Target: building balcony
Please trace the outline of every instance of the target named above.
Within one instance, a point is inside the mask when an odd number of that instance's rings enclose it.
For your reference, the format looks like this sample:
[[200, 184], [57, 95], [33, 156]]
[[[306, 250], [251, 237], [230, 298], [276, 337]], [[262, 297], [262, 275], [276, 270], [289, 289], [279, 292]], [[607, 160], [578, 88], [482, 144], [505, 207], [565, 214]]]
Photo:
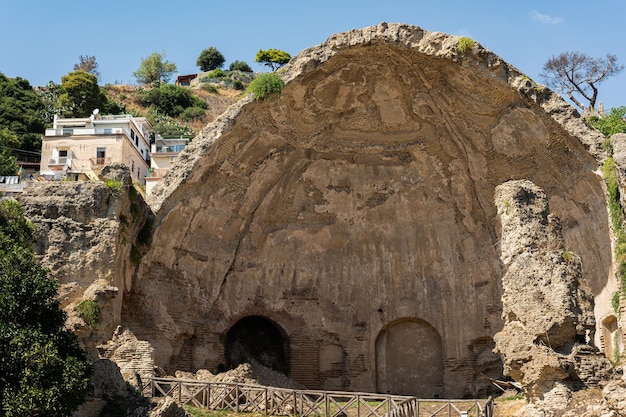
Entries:
[[28, 182], [22, 180], [19, 176], [0, 176], [0, 195], [5, 194], [18, 193], [22, 192]]
[[48, 161], [48, 165], [51, 166], [64, 166], [71, 162], [71, 159], [67, 157], [58, 157], [56, 158], [50, 158]]
[[107, 165], [111, 162], [111, 158], [105, 158], [90, 158], [91, 169], [100, 169]]
[[130, 130], [121, 127], [113, 128], [87, 128], [74, 127], [70, 128], [59, 128], [55, 129], [53, 128], [45, 130], [45, 135], [50, 137], [55, 136], [79, 136], [110, 135], [125, 134], [130, 137]]

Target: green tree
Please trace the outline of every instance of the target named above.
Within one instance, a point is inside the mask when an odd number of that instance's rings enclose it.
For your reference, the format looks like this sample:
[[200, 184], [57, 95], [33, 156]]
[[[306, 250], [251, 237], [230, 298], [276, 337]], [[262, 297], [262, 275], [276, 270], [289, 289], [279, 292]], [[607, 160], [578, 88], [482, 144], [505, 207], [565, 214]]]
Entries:
[[19, 77], [13, 78], [9, 78], [0, 73], [0, 128], [6, 128], [19, 136], [20, 148], [31, 151], [41, 151], [41, 137], [45, 128], [45, 124], [43, 118], [43, 111], [44, 107], [41, 100], [30, 85], [28, 81]]
[[210, 71], [223, 66], [225, 59], [221, 52], [218, 51], [215, 47], [211, 46], [201, 52], [197, 60], [196, 64], [203, 72]]
[[3, 199], [0, 203], [0, 245], [3, 249], [0, 253], [0, 416], [68, 416], [83, 400], [88, 387], [89, 369], [84, 353], [80, 348], [75, 335], [64, 329], [65, 315], [59, 307], [56, 281], [48, 276], [48, 272], [38, 264], [32, 250], [34, 227], [24, 218], [22, 210], [17, 202]]
[[78, 70], [70, 73], [63, 76], [61, 85], [63, 89], [63, 93], [59, 96], [59, 107], [64, 109], [63, 116], [70, 117], [86, 117], [92, 114], [94, 109], [98, 109], [103, 110], [107, 103], [107, 98], [98, 85], [97, 76], [82, 70]]
[[65, 109], [62, 108], [60, 104], [60, 97], [64, 90], [61, 85], [53, 82], [54, 81], [49, 81], [47, 85], [39, 90], [38, 94], [43, 105], [42, 116], [45, 124], [52, 123], [55, 115], [59, 116], [65, 113]]
[[150, 107], [165, 115], [172, 117], [177, 117], [183, 113], [187, 108], [198, 108], [203, 111], [208, 107], [205, 101], [193, 95], [189, 89], [171, 84], [165, 84], [158, 87], [154, 87], [148, 90], [143, 94], [142, 101], [142, 105], [146, 107]]
[[622, 106], [620, 107], [612, 108], [608, 115], [601, 118], [596, 116], [592, 117], [589, 121], [594, 127], [602, 132], [605, 136], [610, 137], [614, 134], [619, 133], [626, 133], [626, 106]]
[[[544, 64], [541, 76], [547, 85], [567, 95], [573, 103], [583, 111], [589, 109], [594, 112], [598, 94], [598, 85], [607, 78], [617, 74], [625, 67], [617, 63], [616, 55], [607, 54], [605, 58], [593, 58], [585, 53], [575, 52], [565, 52], [551, 58]], [[578, 99], [581, 97], [589, 103], [588, 108]]]
[[18, 139], [17, 135], [5, 128], [0, 128], [0, 176], [7, 176], [16, 175], [18, 170], [17, 163], [17, 158], [12, 154], [11, 148], [18, 148], [21, 144]]
[[228, 70], [232, 71], [253, 72], [252, 68], [245, 62], [244, 61], [234, 60], [230, 65]]
[[74, 71], [81, 70], [85, 71], [94, 75], [95, 75], [98, 80], [100, 78], [100, 74], [98, 70], [98, 64], [95, 56], [81, 55], [79, 57], [79, 63], [75, 64], [73, 69]]
[[264, 50], [260, 49], [255, 58], [255, 62], [263, 63], [265, 65], [270, 67], [273, 71], [288, 63], [291, 58], [290, 54], [284, 51], [276, 49], [272, 49]]
[[139, 68], [132, 74], [140, 84], [151, 84], [154, 82], [159, 81], [168, 82], [174, 72], [176, 72], [177, 68], [176, 64], [165, 60], [165, 53], [157, 53], [155, 52], [148, 57], [142, 60]]

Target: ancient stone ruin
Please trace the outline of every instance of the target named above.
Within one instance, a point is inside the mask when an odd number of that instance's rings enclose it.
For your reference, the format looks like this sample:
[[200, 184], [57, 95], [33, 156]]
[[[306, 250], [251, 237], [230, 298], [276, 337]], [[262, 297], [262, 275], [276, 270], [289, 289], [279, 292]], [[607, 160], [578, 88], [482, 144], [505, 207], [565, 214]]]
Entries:
[[496, 352], [503, 355], [506, 374], [521, 383], [526, 395], [534, 407], [543, 410], [547, 408], [565, 409], [571, 399], [571, 392], [579, 388], [604, 386], [613, 376], [614, 368], [601, 352], [593, 348], [592, 336], [595, 328], [592, 305], [593, 299], [582, 278], [582, 265], [579, 256], [566, 248], [559, 219], [550, 211], [546, 194], [529, 180], [518, 180], [504, 183], [496, 188], [495, 199], [501, 226], [500, 251], [505, 272], [502, 278], [504, 328], [495, 335]]
[[[251, 360], [284, 373], [310, 389], [356, 390], [415, 395], [422, 398], [483, 396], [495, 389], [484, 377], [501, 378], [505, 369], [515, 378], [519, 369], [496, 353], [494, 338], [514, 315], [541, 316], [542, 312], [515, 309], [517, 298], [508, 288], [519, 250], [512, 248], [504, 216], [505, 199], [494, 204], [497, 187], [511, 180], [529, 180], [544, 193], [545, 205], [560, 221], [554, 251], [572, 254], [570, 285], [580, 291], [551, 310], [563, 316], [559, 323], [545, 323], [546, 336], [535, 336], [557, 349], [596, 353], [593, 343], [611, 355], [619, 321], [610, 300], [619, 287], [612, 268], [612, 243], [603, 180], [598, 170], [603, 138], [560, 98], [476, 43], [470, 50], [458, 50], [459, 37], [429, 32], [413, 26], [384, 24], [334, 35], [325, 42], [300, 53], [278, 73], [286, 83], [282, 95], [263, 100], [242, 99], [195, 138], [148, 200], [156, 216], [151, 242], [137, 266], [114, 268], [118, 277], [114, 305], [121, 305], [118, 324], [152, 346], [152, 360], [166, 372], [229, 369]], [[537, 231], [550, 239], [549, 216], [544, 211]], [[498, 352], [508, 354], [503, 337], [498, 340]], [[542, 293], [545, 298], [557, 297], [556, 291]]]

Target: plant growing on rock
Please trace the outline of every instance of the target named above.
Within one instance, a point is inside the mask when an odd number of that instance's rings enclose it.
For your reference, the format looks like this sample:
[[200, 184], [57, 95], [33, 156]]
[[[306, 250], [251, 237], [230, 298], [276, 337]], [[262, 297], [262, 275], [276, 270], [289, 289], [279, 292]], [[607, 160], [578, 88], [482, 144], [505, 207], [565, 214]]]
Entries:
[[81, 318], [87, 325], [91, 329], [96, 328], [100, 318], [100, 310], [98, 305], [95, 301], [90, 299], [87, 299], [82, 301], [77, 305], [75, 309]]
[[[620, 106], [622, 107], [612, 108], [608, 115], [601, 117], [594, 116], [589, 119], [590, 124], [595, 128], [601, 131], [605, 136], [609, 137], [617, 133], [626, 133], [626, 106]], [[608, 152], [605, 146], [603, 142], [603, 149]], [[610, 140], [607, 144], [610, 145]]]
[[460, 54], [464, 54], [472, 50], [473, 49], [475, 45], [475, 41], [470, 38], [466, 37], [461, 37], [458, 41], [457, 46], [457, 50]]
[[276, 73], [266, 73], [258, 76], [248, 85], [247, 92], [252, 93], [255, 100], [267, 100], [273, 95], [279, 95], [282, 91], [284, 84], [281, 78]]
[[614, 313], [619, 317], [620, 313], [620, 293], [621, 292], [617, 291], [613, 293], [612, 300], [612, 305]]
[[105, 185], [110, 189], [115, 192], [121, 192], [122, 190], [123, 185], [121, 181], [109, 178], [105, 178], [104, 181]]

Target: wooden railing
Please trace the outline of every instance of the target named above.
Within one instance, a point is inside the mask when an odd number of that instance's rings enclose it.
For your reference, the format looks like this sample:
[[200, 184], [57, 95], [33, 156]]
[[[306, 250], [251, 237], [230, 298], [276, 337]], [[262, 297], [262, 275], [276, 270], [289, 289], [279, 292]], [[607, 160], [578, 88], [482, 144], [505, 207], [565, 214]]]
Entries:
[[297, 390], [244, 384], [184, 380], [176, 379], [153, 378], [144, 385], [144, 394], [154, 397], [169, 396], [181, 404], [201, 408], [230, 410], [236, 412], [253, 412], [271, 415], [281, 415], [305, 417], [480, 417], [493, 417], [493, 400], [442, 400], [438, 399], [424, 400], [408, 396], [345, 392]]

